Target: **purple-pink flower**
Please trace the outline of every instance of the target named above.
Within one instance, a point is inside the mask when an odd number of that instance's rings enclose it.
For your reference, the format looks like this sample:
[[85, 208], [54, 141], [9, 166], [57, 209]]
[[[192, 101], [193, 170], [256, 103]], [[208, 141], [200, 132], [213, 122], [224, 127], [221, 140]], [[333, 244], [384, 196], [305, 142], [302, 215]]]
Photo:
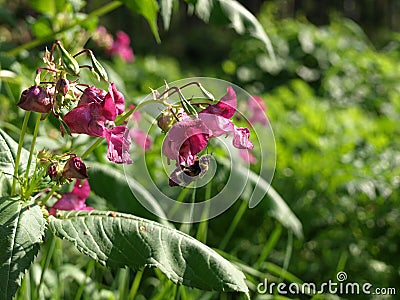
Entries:
[[147, 151], [151, 146], [152, 145], [152, 141], [149, 135], [147, 135], [147, 133], [142, 130], [137, 128], [134, 128], [130, 130], [129, 134], [131, 138], [135, 143], [137, 145], [142, 148], [143, 151]]
[[249, 149], [240, 149], [239, 152], [240, 158], [245, 162], [251, 164], [255, 164], [257, 161], [256, 157], [253, 155]]
[[125, 132], [128, 130], [126, 126], [121, 126], [113, 127], [113, 122], [117, 116], [124, 112], [124, 96], [116, 88], [114, 83], [110, 83], [107, 93], [101, 89], [92, 86], [85, 89], [78, 103], [77, 107], [73, 109], [65, 115], [63, 119], [70, 129], [71, 133], [86, 134], [92, 136], [106, 138], [108, 143], [108, 159], [117, 163], [131, 163], [128, 152], [130, 143], [130, 136], [125, 136]]
[[[184, 117], [178, 122], [171, 127], [163, 143], [162, 152], [169, 159], [176, 160], [178, 167], [171, 175], [173, 177], [182, 164], [188, 167], [192, 167], [198, 157], [196, 155], [206, 147], [210, 138], [217, 137], [224, 135], [233, 135], [233, 146], [239, 149], [253, 149], [253, 145], [249, 139], [250, 133], [249, 129], [237, 127], [230, 119], [236, 111], [237, 102], [235, 93], [232, 87], [228, 87], [226, 95], [216, 104], [209, 106], [198, 114], [198, 117], [193, 119], [187, 116]], [[172, 177], [170, 179], [174, 181]]]
[[118, 55], [126, 62], [131, 62], [134, 60], [134, 56], [132, 48], [130, 46], [130, 39], [128, 35], [126, 33], [122, 31], [118, 31], [116, 40], [114, 40], [112, 46], [106, 50], [109, 55]]
[[252, 124], [259, 123], [263, 125], [267, 125], [268, 124], [268, 120], [265, 114], [266, 110], [266, 105], [263, 100], [263, 99], [257, 96], [253, 96], [248, 99], [247, 105], [249, 110], [251, 114], [249, 118], [249, 123]]
[[77, 180], [72, 191], [66, 193], [50, 208], [49, 213], [55, 217], [57, 210], [93, 210], [93, 208], [85, 205], [87, 204], [85, 202], [88, 197], [90, 193], [90, 187], [88, 182], [86, 179], [83, 183], [79, 180]]

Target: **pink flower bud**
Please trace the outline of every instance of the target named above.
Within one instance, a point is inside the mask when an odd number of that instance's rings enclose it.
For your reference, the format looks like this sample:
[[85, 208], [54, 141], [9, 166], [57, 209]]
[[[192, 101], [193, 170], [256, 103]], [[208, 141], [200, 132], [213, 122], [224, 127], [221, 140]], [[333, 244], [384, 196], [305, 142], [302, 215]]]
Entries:
[[20, 100], [17, 105], [21, 108], [28, 111], [32, 111], [40, 113], [46, 113], [50, 111], [51, 107], [51, 102], [50, 98], [48, 94], [43, 87], [39, 86], [32, 86], [22, 92]]
[[87, 170], [86, 166], [80, 157], [74, 155], [68, 160], [63, 169], [63, 177], [70, 179], [73, 178], [81, 179], [85, 179], [88, 178]]

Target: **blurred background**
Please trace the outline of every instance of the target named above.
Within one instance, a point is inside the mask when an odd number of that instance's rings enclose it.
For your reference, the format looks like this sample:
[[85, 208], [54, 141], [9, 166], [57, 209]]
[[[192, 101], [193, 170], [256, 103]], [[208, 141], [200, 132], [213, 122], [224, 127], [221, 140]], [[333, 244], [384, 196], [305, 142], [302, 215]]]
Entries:
[[[320, 283], [335, 279], [338, 271], [346, 271], [349, 282], [368, 282], [377, 287], [399, 287], [400, 277], [400, 138], [400, 64], [400, 2], [396, 0], [368, 0], [314, 1], [310, 0], [266, 1], [239, 1], [257, 17], [271, 40], [276, 57], [275, 61], [267, 54], [261, 42], [249, 36], [241, 35], [220, 24], [218, 10], [211, 15], [208, 25], [188, 11], [188, 4], [174, 5], [170, 28], [165, 30], [159, 18], [161, 44], [157, 42], [144, 18], [121, 7], [101, 17], [95, 22], [79, 26], [64, 34], [60, 39], [76, 38], [67, 46], [74, 48], [80, 39], [96, 50], [96, 54], [112, 69], [111, 76], [131, 99], [149, 93], [148, 87], [158, 88], [164, 83], [191, 76], [207, 76], [228, 80], [263, 98], [275, 136], [277, 147], [277, 165], [273, 185], [303, 224], [303, 239], [295, 237], [268, 214], [268, 197], [257, 208], [245, 210], [232, 238], [223, 250], [252, 266], [262, 257], [264, 262], [257, 267], [261, 272], [285, 279], [285, 273], [277, 272], [272, 266], [280, 266], [301, 281]], [[19, 98], [20, 91], [31, 84], [39, 55], [48, 41], [8, 55], [15, 47], [44, 36], [69, 19], [68, 12], [64, 15], [50, 14], [34, 0], [0, 1], [0, 64], [2, 69], [9, 70], [18, 75], [2, 78], [0, 101], [0, 125], [6, 127], [18, 126], [21, 116], [14, 104]], [[103, 25], [113, 37], [119, 31], [123, 31], [129, 36], [135, 59], [127, 63], [121, 57], [108, 55], [91, 37], [99, 24]], [[218, 248], [240, 204], [238, 203], [226, 213], [210, 222], [207, 244]], [[70, 11], [77, 19], [103, 6], [107, 1], [88, 1], [84, 3], [80, 1], [63, 1], [73, 7]]]

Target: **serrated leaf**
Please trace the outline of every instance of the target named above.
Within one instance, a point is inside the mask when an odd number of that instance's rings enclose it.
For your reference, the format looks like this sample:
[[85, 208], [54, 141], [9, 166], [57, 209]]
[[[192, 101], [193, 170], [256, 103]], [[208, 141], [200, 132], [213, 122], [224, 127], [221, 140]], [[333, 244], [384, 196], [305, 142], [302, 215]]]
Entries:
[[79, 250], [107, 266], [121, 267], [126, 266], [136, 269], [146, 266], [159, 268], [169, 279], [175, 283], [206, 290], [229, 291], [242, 292], [248, 294], [248, 288], [245, 282], [244, 274], [213, 250], [190, 236], [179, 231], [162, 225], [158, 223], [126, 214], [95, 211], [60, 211], [57, 219], [50, 215], [49, 224], [52, 231], [58, 236], [73, 242]]
[[[11, 186], [12, 178], [12, 174], [14, 174], [15, 159], [17, 154], [18, 144], [6, 133], [0, 129], [0, 178], [6, 178], [7, 181], [2, 180], [2, 187], [1, 191], [0, 196], [6, 195]], [[19, 171], [21, 175], [26, 169], [27, 163], [29, 157], [29, 153], [26, 149], [22, 148], [20, 156]], [[31, 168], [31, 170], [35, 168]], [[6, 185], [8, 186], [6, 189]], [[34, 162], [31, 163], [34, 164]]]
[[0, 200], [0, 259], [0, 299], [11, 299], [16, 292], [20, 284], [25, 271], [30, 265], [37, 254], [43, 237], [46, 224], [41, 210], [38, 204], [22, 202], [19, 198], [2, 197]]
[[122, 3], [127, 6], [130, 10], [143, 16], [148, 22], [155, 38], [160, 43], [160, 39], [158, 31], [157, 22], [157, 15], [159, 8], [157, 3], [156, 0], [122, 0]]

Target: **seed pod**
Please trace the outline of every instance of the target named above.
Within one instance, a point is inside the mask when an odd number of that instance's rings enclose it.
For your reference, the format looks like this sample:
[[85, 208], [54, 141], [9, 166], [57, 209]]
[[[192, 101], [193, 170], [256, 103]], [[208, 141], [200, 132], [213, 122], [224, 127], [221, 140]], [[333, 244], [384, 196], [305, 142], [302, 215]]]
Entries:
[[54, 42], [58, 45], [60, 51], [62, 63], [63, 66], [67, 72], [71, 73], [71, 75], [78, 76], [80, 72], [79, 65], [77, 61], [75, 59], [62, 45], [60, 41], [59, 41]]

